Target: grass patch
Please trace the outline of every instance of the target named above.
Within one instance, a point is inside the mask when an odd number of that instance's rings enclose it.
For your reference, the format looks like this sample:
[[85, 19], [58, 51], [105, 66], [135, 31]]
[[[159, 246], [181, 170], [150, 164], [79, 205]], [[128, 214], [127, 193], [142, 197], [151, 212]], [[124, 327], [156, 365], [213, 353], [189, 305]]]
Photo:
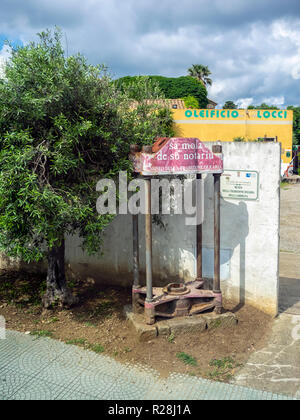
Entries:
[[89, 348], [91, 350], [97, 353], [103, 353], [104, 351], [104, 347], [102, 345], [98, 344], [92, 344], [94, 345], [90, 345]]
[[222, 381], [228, 381], [233, 378], [233, 373], [236, 368], [241, 366], [241, 364], [237, 364], [233, 358], [231, 357], [225, 357], [221, 359], [212, 359], [209, 364], [209, 365], [212, 369], [207, 373], [207, 376], [211, 379]]
[[280, 188], [285, 189], [285, 190], [288, 189], [289, 185], [287, 182], [282, 182], [281, 180], [280, 184]]
[[174, 343], [175, 337], [175, 336], [173, 332], [167, 337], [167, 341], [170, 343]]
[[96, 328], [98, 326], [96, 324], [88, 321], [87, 321], [83, 324], [86, 324], [84, 325], [88, 327], [92, 327]]
[[193, 372], [187, 372], [187, 373], [189, 376], [196, 377], [196, 374]]
[[66, 341], [66, 344], [71, 345], [75, 345], [84, 347], [84, 348], [92, 351], [98, 353], [103, 353], [105, 349], [104, 348], [101, 344], [95, 343], [96, 344], [89, 343], [86, 339], [82, 338], [76, 338], [74, 339], [73, 339]]
[[85, 345], [87, 341], [85, 340], [87, 339], [82, 338], [78, 338], [80, 339], [76, 339], [68, 340], [66, 343], [66, 344], [71, 345]]
[[47, 322], [50, 323], [55, 323], [59, 321], [59, 318], [55, 317], [54, 317], [50, 318], [51, 319]]
[[30, 335], [36, 336], [37, 338], [44, 337], [51, 337], [53, 336], [53, 332], [49, 330], [35, 330], [37, 331], [32, 331], [31, 330]]
[[197, 366], [197, 362], [195, 358], [186, 353], [182, 352], [176, 354], [176, 357], [180, 360], [185, 364], [188, 365]]

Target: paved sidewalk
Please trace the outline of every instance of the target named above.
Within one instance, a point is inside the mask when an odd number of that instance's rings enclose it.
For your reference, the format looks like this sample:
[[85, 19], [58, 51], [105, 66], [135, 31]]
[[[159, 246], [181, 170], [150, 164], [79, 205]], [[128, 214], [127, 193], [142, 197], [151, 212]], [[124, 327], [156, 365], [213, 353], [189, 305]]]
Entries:
[[274, 392], [288, 394], [300, 398], [300, 255], [289, 253], [281, 253], [280, 260], [280, 274], [281, 274], [279, 290], [279, 315], [274, 321], [272, 328], [271, 335], [266, 346], [262, 349], [253, 353], [245, 365], [234, 379], [234, 384], [253, 387]]
[[180, 374], [172, 374], [166, 379], [161, 379], [156, 371], [136, 366], [123, 365], [111, 358], [88, 351], [78, 347], [47, 338], [39, 338], [12, 331], [7, 331], [6, 340], [0, 340], [0, 400], [129, 400], [265, 400], [292, 399], [292, 397], [235, 385], [216, 382]]
[[280, 264], [279, 301], [279, 316], [275, 319], [267, 345], [259, 351], [254, 352], [234, 380], [234, 384], [247, 386], [280, 393], [285, 393], [300, 398], [300, 235], [300, 184], [289, 185], [281, 191], [280, 226]]

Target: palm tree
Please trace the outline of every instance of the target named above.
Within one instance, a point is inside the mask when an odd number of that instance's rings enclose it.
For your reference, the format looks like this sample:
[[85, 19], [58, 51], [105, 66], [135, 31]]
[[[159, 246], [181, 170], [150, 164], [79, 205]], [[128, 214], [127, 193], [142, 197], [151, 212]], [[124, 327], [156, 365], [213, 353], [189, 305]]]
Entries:
[[206, 87], [208, 85], [212, 86], [212, 80], [208, 77], [211, 73], [208, 67], [201, 64], [194, 64], [196, 65], [192, 65], [192, 67], [188, 69], [188, 74], [196, 79], [200, 82]]

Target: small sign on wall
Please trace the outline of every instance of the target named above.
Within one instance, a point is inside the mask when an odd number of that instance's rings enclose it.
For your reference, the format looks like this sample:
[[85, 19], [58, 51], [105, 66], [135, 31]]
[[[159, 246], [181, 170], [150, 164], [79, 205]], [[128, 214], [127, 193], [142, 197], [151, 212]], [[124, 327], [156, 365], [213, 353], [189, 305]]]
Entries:
[[257, 200], [258, 198], [259, 173], [257, 171], [237, 170], [225, 170], [221, 177], [221, 197], [225, 199], [252, 200]]

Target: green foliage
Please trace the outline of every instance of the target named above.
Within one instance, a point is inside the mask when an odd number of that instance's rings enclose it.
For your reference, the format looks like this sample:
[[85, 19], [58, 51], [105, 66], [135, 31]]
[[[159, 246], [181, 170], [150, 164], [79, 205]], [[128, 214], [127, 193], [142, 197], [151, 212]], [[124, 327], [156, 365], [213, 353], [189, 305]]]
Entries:
[[[0, 249], [10, 256], [20, 257], [27, 262], [44, 258], [49, 248], [60, 243], [64, 235], [78, 233], [83, 239], [83, 247], [90, 253], [97, 252], [102, 245], [102, 232], [112, 219], [113, 215], [99, 215], [95, 208], [97, 196], [95, 183], [104, 177], [115, 178], [120, 170], [132, 171], [128, 158], [130, 143], [149, 144], [155, 137], [172, 135], [172, 123], [171, 112], [161, 107], [145, 104], [143, 100], [145, 94], [157, 97], [157, 89], [145, 80], [139, 80], [121, 92], [108, 76], [104, 67], [89, 65], [81, 54], [65, 57], [60, 41], [61, 35], [58, 30], [40, 33], [38, 42], [13, 49], [12, 57], [6, 68], [5, 78], [0, 81]], [[140, 92], [136, 108], [129, 107], [132, 101], [130, 94], [134, 90]]]
[[[126, 92], [129, 98], [137, 101], [141, 103], [146, 99], [159, 99], [164, 98], [164, 95], [160, 88], [159, 83], [154, 79], [148, 76], [137, 76], [128, 78], [126, 83], [122, 87], [123, 92]], [[118, 86], [118, 82], [116, 85]]]
[[244, 137], [240, 136], [236, 137], [234, 137], [233, 140], [235, 142], [245, 142], [246, 141]]
[[[147, 76], [152, 82], [158, 84], [159, 88], [164, 93], [165, 98], [172, 99], [176, 99], [185, 97], [192, 96], [197, 99], [199, 104], [199, 108], [206, 108], [208, 102], [207, 99], [207, 92], [205, 87], [199, 82], [194, 78], [190, 76], [183, 76], [176, 78], [169, 78], [161, 76]], [[116, 85], [121, 91], [125, 91], [127, 86], [134, 82], [139, 80], [143, 76], [126, 76], [115, 81]]]
[[[280, 188], [284, 189], [284, 190], [288, 189], [288, 185], [285, 181], [281, 181], [280, 184]], [[298, 174], [300, 170], [300, 169], [298, 169]]]
[[96, 324], [88, 321], [84, 323], [86, 325], [84, 326], [96, 328], [98, 326]]
[[185, 101], [184, 102], [186, 108], [199, 109], [199, 102], [195, 97], [191, 96], [186, 96], [188, 97], [181, 98]]
[[41, 297], [44, 293], [46, 288], [46, 284], [44, 276], [27, 273], [22, 271], [16, 272], [10, 271], [9, 275], [4, 271], [0, 276], [0, 300], [6, 303], [12, 304], [21, 309], [30, 308], [34, 311], [33, 307], [38, 307], [41, 301]]
[[300, 106], [288, 106], [287, 109], [293, 111], [293, 144], [298, 145], [300, 144]]
[[208, 376], [209, 378], [223, 381], [227, 381], [231, 379], [232, 379], [233, 375], [235, 369], [241, 366], [241, 364], [236, 363], [234, 359], [231, 357], [225, 357], [221, 359], [212, 359], [209, 364], [209, 365], [212, 369], [208, 372]]
[[90, 346], [89, 345], [89, 349], [97, 353], [101, 353], [104, 352], [104, 347], [100, 344], [94, 344]]
[[251, 109], [264, 110], [278, 110], [279, 108], [275, 106], [266, 104], [267, 103], [262, 103], [262, 104], [258, 106], [250, 105], [249, 105], [247, 109]]
[[53, 317], [46, 323], [55, 323], [59, 321], [59, 318], [55, 317]]
[[30, 335], [36, 336], [37, 338], [44, 337], [51, 337], [53, 336], [53, 332], [48, 330], [38, 330], [30, 332]]
[[188, 69], [188, 73], [191, 77], [195, 77], [194, 78], [205, 86], [209, 85], [210, 86], [212, 85], [212, 81], [208, 76], [212, 75], [208, 67], [201, 64], [195, 64], [197, 65], [192, 65], [192, 67]]
[[82, 338], [77, 338], [79, 339], [74, 339], [66, 341], [66, 344], [70, 345], [74, 345], [85, 346], [87, 341], [86, 339]]
[[197, 366], [197, 362], [195, 358], [191, 356], [186, 353], [182, 352], [176, 354], [176, 357], [182, 361], [183, 361], [184, 364], [192, 365], [193, 366]]
[[237, 105], [232, 101], [226, 101], [224, 105], [223, 104], [223, 109], [237, 109]]
[[[145, 145], [153, 143], [154, 137], [171, 137], [174, 135], [173, 126], [173, 119], [170, 110], [162, 106], [147, 100], [151, 100], [164, 99], [164, 95], [159, 86], [158, 82], [147, 76], [139, 76], [127, 79], [125, 84], [113, 82], [112, 84], [115, 94], [119, 96], [123, 103], [119, 105], [122, 112], [124, 126], [130, 137], [131, 134], [131, 144], [140, 144]], [[132, 102], [134, 99], [134, 107]]]
[[97, 344], [92, 344], [87, 341], [86, 339], [82, 338], [76, 338], [74, 339], [73, 339], [66, 341], [66, 344], [71, 345], [83, 346], [86, 349], [88, 349], [97, 353], [102, 353], [104, 352], [104, 348], [101, 344], [95, 343]]
[[230, 368], [230, 370], [233, 366], [234, 360], [230, 357], [225, 357], [222, 359], [212, 359], [210, 362], [210, 366], [211, 366], [224, 369], [225, 368]]

